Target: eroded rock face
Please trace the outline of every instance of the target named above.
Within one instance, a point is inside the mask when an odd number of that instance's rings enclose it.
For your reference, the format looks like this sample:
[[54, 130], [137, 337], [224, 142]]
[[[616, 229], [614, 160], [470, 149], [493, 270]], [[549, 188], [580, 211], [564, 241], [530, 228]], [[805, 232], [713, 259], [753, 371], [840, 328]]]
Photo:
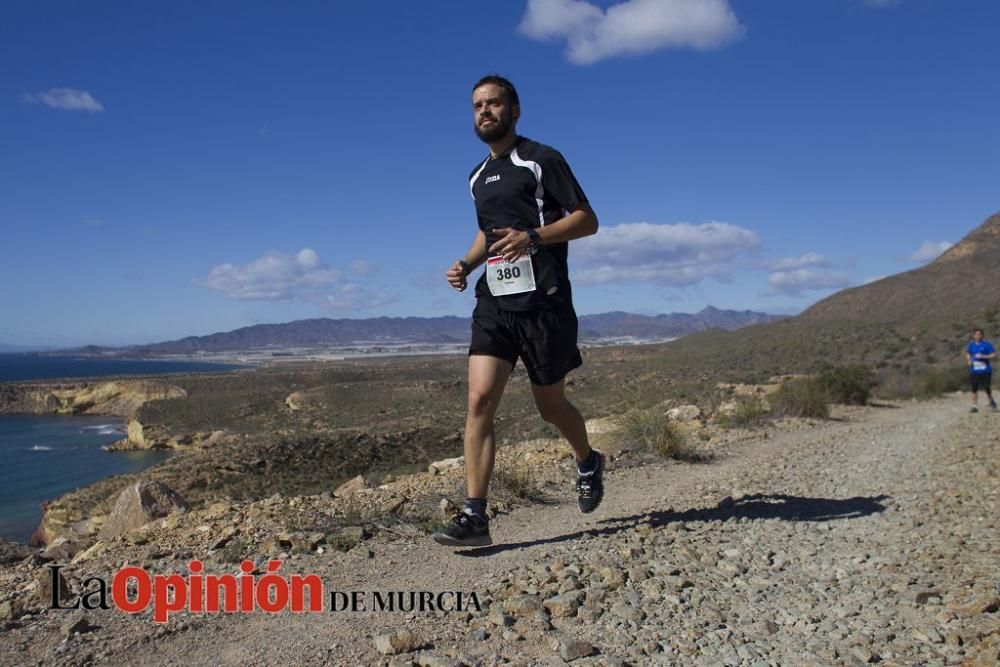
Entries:
[[132, 417], [140, 406], [149, 401], [184, 397], [188, 394], [182, 388], [155, 380], [117, 380], [106, 381], [67, 383], [30, 383], [6, 385], [0, 389], [0, 414], [96, 414]]
[[128, 487], [119, 495], [114, 508], [98, 535], [101, 540], [108, 540], [118, 535], [138, 528], [152, 521], [179, 511], [187, 511], [189, 505], [181, 496], [165, 485], [159, 482], [142, 480]]

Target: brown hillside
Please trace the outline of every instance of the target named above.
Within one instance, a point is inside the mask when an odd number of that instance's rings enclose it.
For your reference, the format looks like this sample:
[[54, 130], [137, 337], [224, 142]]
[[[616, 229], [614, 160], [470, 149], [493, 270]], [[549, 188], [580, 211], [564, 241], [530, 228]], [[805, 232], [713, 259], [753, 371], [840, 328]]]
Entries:
[[985, 309], [992, 309], [1000, 305], [1000, 213], [993, 215], [954, 246], [929, 265], [861, 286], [844, 290], [818, 302], [801, 314], [800, 319], [808, 321], [831, 321], [898, 322], [969, 318]]

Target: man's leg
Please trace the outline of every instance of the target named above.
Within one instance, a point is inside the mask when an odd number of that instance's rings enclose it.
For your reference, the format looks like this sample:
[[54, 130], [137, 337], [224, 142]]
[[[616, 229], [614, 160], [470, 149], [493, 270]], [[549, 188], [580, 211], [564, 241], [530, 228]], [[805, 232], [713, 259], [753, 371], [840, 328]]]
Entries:
[[467, 418], [464, 441], [465, 466], [467, 483], [467, 497], [486, 499], [495, 458], [496, 448], [494, 426], [494, 417], [507, 382], [512, 371], [512, 365], [504, 359], [478, 354], [469, 356], [468, 381], [469, 385]]
[[432, 539], [441, 544], [452, 546], [484, 546], [492, 544], [486, 510], [488, 487], [494, 464], [496, 448], [494, 428], [494, 417], [506, 384], [513, 368], [512, 363], [501, 358], [480, 354], [470, 354], [469, 359], [469, 381], [468, 408], [464, 444], [465, 465], [467, 484], [467, 495], [464, 508], [453, 517], [451, 524], [432, 534]]
[[532, 384], [531, 386], [536, 406], [542, 419], [556, 426], [572, 447], [578, 463], [585, 461], [591, 453], [588, 436], [583, 417], [575, 407], [565, 396], [565, 378], [556, 384], [544, 386]]
[[590, 447], [584, 420], [579, 412], [565, 396], [565, 379], [551, 385], [542, 385], [532, 384], [532, 390], [536, 405], [542, 418], [557, 427], [573, 448], [579, 474], [576, 486], [579, 507], [582, 512], [589, 513], [597, 509], [603, 498], [604, 492], [603, 487], [604, 455]]

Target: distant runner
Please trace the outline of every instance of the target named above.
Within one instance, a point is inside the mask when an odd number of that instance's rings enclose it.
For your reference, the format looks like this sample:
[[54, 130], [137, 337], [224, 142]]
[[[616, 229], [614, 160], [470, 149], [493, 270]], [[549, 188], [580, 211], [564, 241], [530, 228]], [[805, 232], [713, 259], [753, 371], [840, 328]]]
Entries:
[[468, 374], [469, 392], [464, 446], [467, 492], [464, 506], [445, 529], [431, 536], [439, 543], [453, 546], [479, 546], [491, 544], [487, 511], [487, 493], [496, 455], [494, 416], [509, 377], [519, 357], [526, 366], [536, 406], [542, 418], [557, 427], [573, 448], [578, 468], [578, 506], [583, 513], [595, 511], [603, 497], [604, 455], [590, 447], [583, 417], [565, 396], [565, 374], [583, 364], [577, 345], [578, 322], [572, 303], [567, 261], [569, 241], [597, 233], [598, 220], [562, 154], [547, 146], [517, 135], [515, 128], [521, 112], [518, 95], [512, 83], [503, 77], [488, 75], [475, 84], [472, 95], [474, 128], [481, 141], [489, 145], [490, 153], [470, 174], [470, 186], [480, 228], [468, 252], [446, 271], [446, 279], [458, 292], [466, 289], [468, 276], [485, 261], [487, 268], [476, 284]]
[[997, 404], [991, 393], [991, 379], [992, 371], [991, 360], [996, 359], [997, 355], [995, 348], [989, 341], [985, 341], [982, 329], [976, 329], [973, 333], [973, 340], [968, 345], [966, 351], [967, 360], [970, 371], [970, 379], [972, 394], [972, 406], [970, 412], [978, 412], [978, 390], [983, 389], [989, 401], [989, 406], [992, 410], [997, 411]]

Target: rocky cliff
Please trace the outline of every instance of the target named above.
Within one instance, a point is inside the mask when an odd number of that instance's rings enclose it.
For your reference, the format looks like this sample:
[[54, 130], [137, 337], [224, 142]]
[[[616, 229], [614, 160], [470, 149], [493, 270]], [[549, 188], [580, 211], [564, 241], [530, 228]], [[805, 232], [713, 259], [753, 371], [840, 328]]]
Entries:
[[57, 382], [0, 384], [0, 414], [94, 414], [132, 417], [141, 405], [149, 401], [185, 397], [187, 393], [179, 387], [164, 382], [152, 380], [114, 380], [108, 381]]

